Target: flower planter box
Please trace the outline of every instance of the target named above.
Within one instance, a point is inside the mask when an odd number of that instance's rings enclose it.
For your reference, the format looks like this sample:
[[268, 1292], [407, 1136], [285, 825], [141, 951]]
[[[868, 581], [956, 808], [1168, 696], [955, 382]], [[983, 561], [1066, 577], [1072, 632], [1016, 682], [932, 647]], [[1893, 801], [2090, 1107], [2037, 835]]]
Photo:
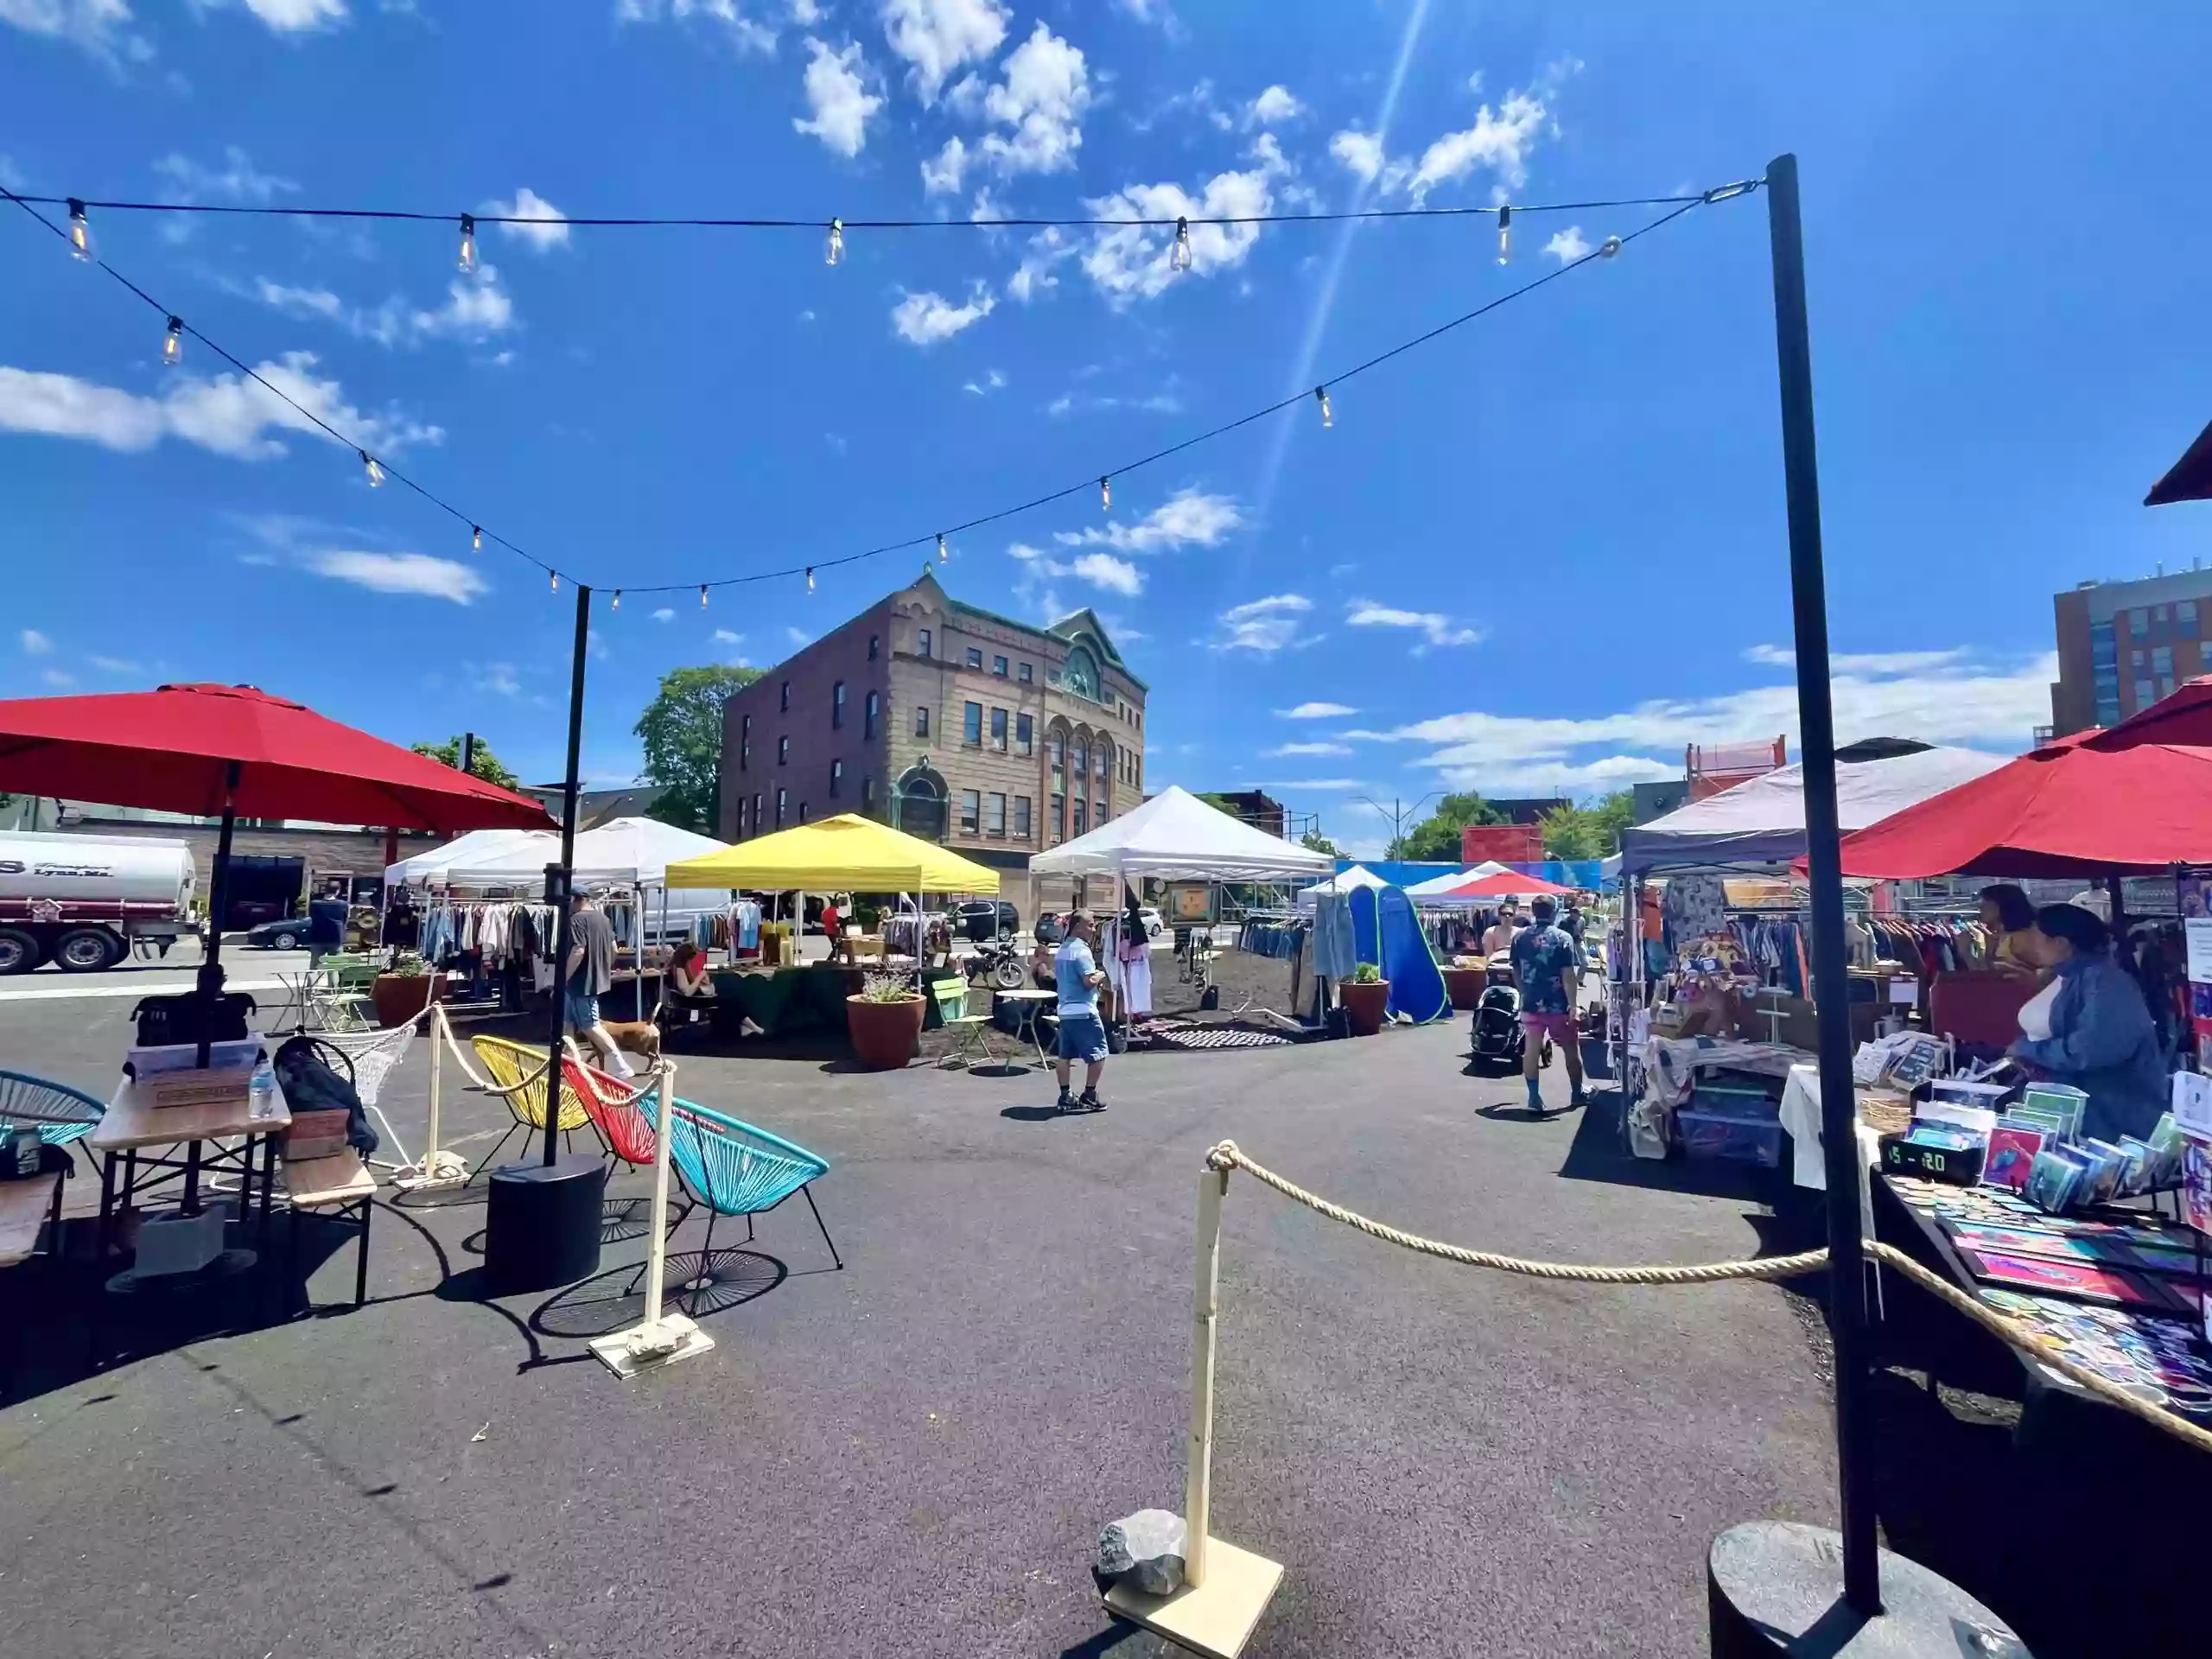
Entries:
[[849, 1030], [855, 1058], [867, 1070], [902, 1069], [917, 1052], [925, 1007], [924, 998], [915, 995], [892, 1002], [870, 1001], [859, 995], [848, 995], [846, 1001]]
[[432, 1000], [442, 1000], [444, 993], [443, 974], [427, 973], [415, 976], [378, 975], [371, 984], [371, 996], [380, 1026], [393, 1027], [420, 1014]]
[[1340, 983], [1340, 991], [1353, 1036], [1373, 1036], [1380, 1031], [1384, 1018], [1389, 988], [1389, 981], [1367, 982], [1346, 981]]
[[1485, 985], [1485, 973], [1483, 969], [1447, 968], [1441, 970], [1452, 1008], [1460, 1011], [1471, 1011], [1476, 1008]]

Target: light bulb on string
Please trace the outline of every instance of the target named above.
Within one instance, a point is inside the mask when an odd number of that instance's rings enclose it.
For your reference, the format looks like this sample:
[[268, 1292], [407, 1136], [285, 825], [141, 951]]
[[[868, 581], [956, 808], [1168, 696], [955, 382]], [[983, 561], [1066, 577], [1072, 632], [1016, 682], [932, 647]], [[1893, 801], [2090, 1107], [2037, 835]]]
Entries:
[[385, 474], [378, 462], [364, 449], [358, 452], [364, 463], [368, 483], [371, 487], [380, 487], [385, 481]]
[[699, 600], [700, 608], [703, 611], [709, 607], [709, 586], [703, 582], [699, 588]]
[[550, 592], [554, 594], [557, 595], [559, 589], [559, 579], [557, 571], [549, 569]]
[[1509, 263], [1510, 250], [1510, 227], [1512, 211], [1511, 206], [1501, 204], [1497, 211], [1497, 263], [1502, 265]]
[[181, 363], [182, 355], [182, 321], [177, 317], [170, 315], [167, 319], [166, 331], [162, 349], [162, 364], [167, 367], [175, 367]]
[[610, 607], [611, 611], [619, 612], [621, 597], [621, 590], [616, 588], [613, 592]]
[[67, 200], [68, 238], [73, 256], [81, 261], [90, 261], [94, 256], [85, 203], [78, 199], [72, 198]]
[[472, 525], [472, 553], [480, 553], [482, 545], [482, 531], [480, 526]]
[[1100, 481], [1103, 510], [1109, 512], [1112, 511], [1112, 501], [1110, 487], [1110, 477], [1102, 475]]
[[946, 537], [941, 533], [936, 537], [937, 561], [941, 565], [949, 563], [949, 550]]
[[1622, 240], [1618, 235], [1607, 237], [1601, 244], [1599, 250], [1600, 257], [1606, 259], [1611, 259], [1620, 252], [1623, 245]]
[[844, 238], [842, 218], [832, 218], [825, 246], [825, 264], [833, 267], [841, 264], [844, 252]]
[[1176, 225], [1173, 245], [1171, 252], [1171, 270], [1177, 271], [1187, 271], [1192, 268], [1192, 254], [1187, 218], [1179, 216]]
[[458, 268], [463, 274], [474, 274], [477, 268], [475, 219], [472, 214], [464, 213], [460, 216], [460, 236]]
[[1331, 404], [1325, 386], [1316, 386], [1314, 394], [1319, 407], [1322, 425], [1325, 429], [1333, 428], [1333, 419]]
[[817, 591], [816, 581], [813, 568], [810, 566], [805, 569], [805, 577], [807, 591], [811, 594]]

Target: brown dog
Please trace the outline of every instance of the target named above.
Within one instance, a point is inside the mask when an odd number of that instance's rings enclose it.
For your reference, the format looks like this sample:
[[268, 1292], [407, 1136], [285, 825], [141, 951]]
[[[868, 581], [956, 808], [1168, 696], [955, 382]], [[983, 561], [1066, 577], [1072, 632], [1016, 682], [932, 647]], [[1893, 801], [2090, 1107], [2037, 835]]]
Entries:
[[638, 1022], [603, 1021], [602, 1027], [620, 1050], [639, 1056], [657, 1064], [661, 1057], [661, 1033], [657, 1025], [649, 1020]]

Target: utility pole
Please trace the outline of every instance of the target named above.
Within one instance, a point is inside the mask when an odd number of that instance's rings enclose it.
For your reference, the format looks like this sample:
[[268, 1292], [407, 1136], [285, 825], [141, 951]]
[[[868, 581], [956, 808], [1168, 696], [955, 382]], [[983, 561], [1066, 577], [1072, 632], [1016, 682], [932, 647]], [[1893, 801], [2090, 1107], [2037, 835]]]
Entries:
[[1386, 849], [1385, 857], [1395, 859], [1400, 849], [1399, 843], [1403, 840], [1404, 826], [1430, 800], [1438, 798], [1440, 791], [1432, 791], [1418, 798], [1408, 806], [1404, 804], [1402, 798], [1393, 796], [1390, 806], [1386, 809], [1382, 804], [1364, 796], [1354, 796], [1353, 799], [1367, 805], [1376, 813], [1389, 819], [1392, 824], [1391, 842]]

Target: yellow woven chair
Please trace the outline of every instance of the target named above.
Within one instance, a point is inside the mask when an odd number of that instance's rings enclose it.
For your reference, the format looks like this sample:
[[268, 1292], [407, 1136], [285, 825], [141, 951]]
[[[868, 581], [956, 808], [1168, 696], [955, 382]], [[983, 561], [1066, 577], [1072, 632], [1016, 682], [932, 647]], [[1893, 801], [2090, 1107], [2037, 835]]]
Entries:
[[[478, 1171], [494, 1166], [499, 1152], [517, 1130], [527, 1129], [542, 1133], [545, 1126], [544, 1051], [489, 1035], [473, 1035], [469, 1040], [489, 1080], [484, 1088], [504, 1100], [515, 1120], [489, 1157], [478, 1166]], [[556, 1127], [565, 1136], [587, 1125], [590, 1119], [572, 1085], [564, 1079], [560, 1088]]]

